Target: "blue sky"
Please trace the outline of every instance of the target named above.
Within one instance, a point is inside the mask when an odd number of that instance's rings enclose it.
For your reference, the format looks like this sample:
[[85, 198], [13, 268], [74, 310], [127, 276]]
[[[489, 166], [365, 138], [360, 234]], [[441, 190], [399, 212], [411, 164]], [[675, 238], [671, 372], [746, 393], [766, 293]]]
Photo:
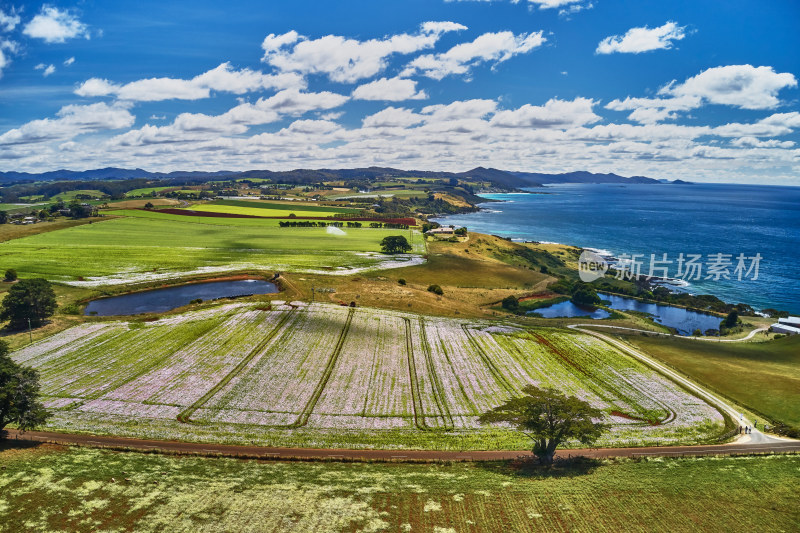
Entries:
[[0, 2], [0, 170], [46, 171], [60, 168], [139, 167], [151, 170], [337, 168], [376, 165], [404, 168], [463, 171], [478, 165], [535, 172], [586, 170], [708, 181], [800, 184], [800, 53], [800, 4], [793, 1], [652, 1], [570, 0], [274, 2], [138, 1], [134, 3], [88, 0], [80, 2]]

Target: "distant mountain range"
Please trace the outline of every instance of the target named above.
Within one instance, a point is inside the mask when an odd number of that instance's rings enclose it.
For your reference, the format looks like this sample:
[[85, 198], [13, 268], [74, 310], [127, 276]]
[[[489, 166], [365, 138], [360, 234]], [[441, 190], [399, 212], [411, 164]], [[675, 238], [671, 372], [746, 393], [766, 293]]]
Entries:
[[283, 180], [300, 183], [327, 180], [341, 180], [350, 181], [397, 177], [442, 178], [472, 178], [490, 182], [496, 186], [511, 189], [526, 187], [540, 187], [546, 184], [581, 183], [609, 183], [630, 184], [653, 183], [687, 183], [677, 179], [673, 182], [640, 176], [626, 177], [615, 174], [604, 174], [581, 171], [558, 174], [507, 171], [491, 168], [480, 167], [461, 173], [408, 170], [380, 167], [374, 167], [350, 169], [299, 169], [288, 171], [255, 170], [241, 171], [228, 171], [224, 170], [212, 172], [198, 171], [151, 172], [141, 169], [109, 168], [82, 171], [58, 170], [40, 173], [12, 172], [0, 172], [0, 183], [5, 184], [17, 182], [47, 181], [98, 180], [115, 180], [140, 178], [151, 179], [175, 179], [203, 181], [213, 179], [262, 179]]

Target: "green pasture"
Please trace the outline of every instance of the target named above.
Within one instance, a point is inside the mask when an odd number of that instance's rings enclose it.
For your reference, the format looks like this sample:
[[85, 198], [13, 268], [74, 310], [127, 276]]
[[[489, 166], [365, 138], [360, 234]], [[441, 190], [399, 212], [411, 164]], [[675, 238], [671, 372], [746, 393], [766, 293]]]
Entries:
[[419, 232], [377, 229], [345, 229], [346, 235], [331, 235], [323, 228], [281, 228], [271, 224], [242, 224], [246, 219], [223, 219], [228, 223], [223, 225], [211, 218], [202, 218], [203, 223], [179, 220], [187, 217], [174, 216], [169, 219], [159, 219], [157, 213], [152, 213], [153, 218], [118, 218], [17, 239], [0, 244], [0, 263], [5, 268], [15, 268], [21, 277], [42, 276], [55, 281], [69, 281], [84, 277], [124, 275], [135, 279], [144, 275], [173, 272], [177, 274], [205, 267], [226, 270], [262, 268], [266, 270], [298, 270], [311, 269], [334, 270], [338, 268], [369, 267], [379, 263], [382, 258], [360, 254], [380, 251], [380, 241], [387, 235], [412, 235], [417, 253], [425, 249]]
[[473, 532], [608, 532], [796, 531], [800, 525], [800, 512], [796, 500], [800, 485], [800, 456], [780, 456], [728, 458], [625, 460], [577, 463], [547, 471], [521, 471], [506, 463], [426, 464], [382, 464], [319, 462], [262, 462], [224, 458], [183, 457], [81, 448], [56, 449], [46, 446], [0, 449], [0, 532], [100, 531], [175, 532], [271, 531], [328, 533], [362, 531], [408, 531], [428, 533]]
[[63, 200], [65, 202], [69, 202], [75, 199], [79, 195], [83, 195], [90, 196], [97, 199], [100, 199], [108, 195], [98, 190], [75, 190], [71, 191], [64, 192], [52, 197], [53, 201]]
[[322, 206], [307, 202], [289, 203], [282, 203], [238, 200], [220, 200], [200, 205], [192, 206], [192, 210], [221, 213], [240, 214], [268, 217], [288, 217], [291, 213], [299, 217], [317, 217], [332, 216], [338, 214], [358, 214], [360, 210], [351, 208]]
[[626, 339], [646, 353], [664, 361], [693, 379], [710, 387], [745, 407], [770, 418], [800, 428], [800, 335], [766, 342], [752, 342], [730, 343], [671, 338], [630, 336]]
[[162, 186], [157, 187], [140, 188], [128, 191], [124, 194], [128, 197], [136, 197], [141, 196], [150, 195], [154, 192], [158, 192], [175, 188], [176, 187]]

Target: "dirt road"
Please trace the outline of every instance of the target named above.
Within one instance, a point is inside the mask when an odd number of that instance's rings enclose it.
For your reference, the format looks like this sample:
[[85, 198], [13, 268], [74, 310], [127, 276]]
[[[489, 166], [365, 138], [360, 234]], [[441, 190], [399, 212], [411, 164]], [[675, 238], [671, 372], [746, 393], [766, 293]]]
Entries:
[[[71, 445], [92, 446], [119, 449], [251, 458], [296, 459], [384, 460], [411, 461], [482, 461], [512, 459], [522, 456], [530, 456], [529, 452], [508, 450], [490, 451], [383, 450], [369, 449], [360, 450], [340, 449], [290, 448], [230, 445], [137, 439], [118, 437], [31, 431], [22, 434], [14, 430], [8, 430], [8, 438]], [[720, 445], [631, 448], [606, 448], [561, 450], [556, 454], [560, 457], [581, 456], [593, 458], [657, 456], [687, 456], [785, 452], [800, 453], [800, 441], [786, 441], [759, 444], [726, 444]]]

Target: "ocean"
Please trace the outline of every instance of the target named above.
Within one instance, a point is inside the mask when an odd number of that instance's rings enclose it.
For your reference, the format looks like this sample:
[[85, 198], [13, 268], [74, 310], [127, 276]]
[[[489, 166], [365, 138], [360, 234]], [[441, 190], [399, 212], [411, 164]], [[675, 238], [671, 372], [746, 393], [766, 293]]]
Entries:
[[618, 257], [640, 254], [641, 272], [647, 274], [651, 265], [651, 254], [655, 255], [655, 272], [660, 276], [659, 267], [667, 267], [669, 276], [686, 278], [685, 261], [680, 276], [676, 276], [680, 254], [688, 261], [693, 253], [701, 271], [692, 271], [684, 289], [694, 294], [712, 294], [728, 302], [749, 304], [758, 309], [773, 308], [800, 314], [800, 262], [795, 254], [800, 253], [800, 187], [723, 184], [566, 184], [529, 189], [533, 194], [484, 194], [484, 198], [502, 201], [480, 204], [481, 212], [438, 218], [438, 223], [468, 226], [469, 230], [522, 240], [562, 243], [587, 248], [595, 248]]

